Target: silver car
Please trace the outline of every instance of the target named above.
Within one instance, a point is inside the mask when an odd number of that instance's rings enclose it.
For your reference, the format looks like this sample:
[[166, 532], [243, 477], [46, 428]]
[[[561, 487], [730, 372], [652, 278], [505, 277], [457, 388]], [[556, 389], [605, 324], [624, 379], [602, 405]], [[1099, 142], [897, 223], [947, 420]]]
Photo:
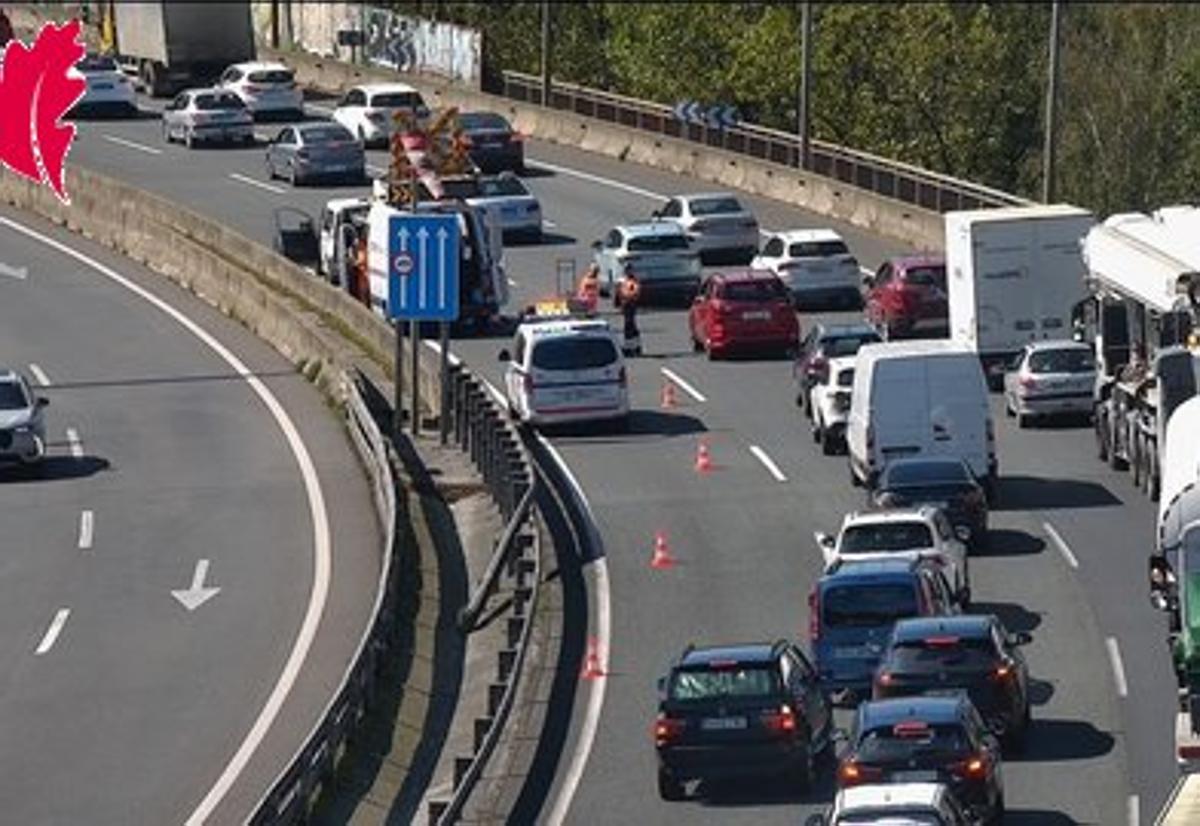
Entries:
[[759, 227], [756, 219], [734, 195], [728, 193], [715, 192], [675, 196], [670, 198], [664, 206], [651, 214], [657, 220], [675, 223], [683, 230], [692, 244], [706, 262], [722, 260], [737, 263], [749, 263], [757, 253], [759, 242]]
[[640, 283], [642, 303], [660, 301], [690, 304], [699, 291], [702, 269], [699, 255], [678, 225], [668, 222], [620, 225], [609, 231], [604, 238], [593, 243], [594, 260], [600, 271], [600, 294], [613, 296], [616, 303], [619, 282], [624, 276], [626, 267], [632, 268]]
[[268, 177], [272, 179], [281, 176], [296, 185], [324, 178], [335, 178], [357, 182], [366, 181], [366, 157], [364, 147], [350, 131], [337, 123], [313, 123], [284, 127], [268, 145], [265, 162]]
[[0, 368], [0, 462], [19, 462], [23, 464], [35, 464], [44, 458], [46, 447], [44, 409], [48, 404], [48, 400], [36, 396], [26, 378], [12, 369]]
[[542, 216], [540, 204], [521, 179], [511, 172], [504, 172], [497, 176], [479, 178], [478, 193], [466, 199], [467, 203], [484, 209], [494, 217], [506, 237], [516, 236], [533, 241], [541, 240], [542, 233]]
[[1014, 358], [1004, 378], [1004, 397], [1006, 413], [1017, 418], [1018, 427], [1025, 427], [1031, 418], [1041, 416], [1091, 414], [1093, 402], [1093, 392], [1097, 374], [1096, 363], [1091, 349], [1086, 345], [1068, 340], [1051, 340], [1028, 343]]
[[230, 92], [210, 88], [186, 90], [180, 93], [165, 107], [162, 117], [163, 139], [169, 143], [178, 140], [183, 141], [188, 148], [193, 148], [198, 142], [237, 141], [251, 145], [255, 140], [252, 116], [240, 98]]

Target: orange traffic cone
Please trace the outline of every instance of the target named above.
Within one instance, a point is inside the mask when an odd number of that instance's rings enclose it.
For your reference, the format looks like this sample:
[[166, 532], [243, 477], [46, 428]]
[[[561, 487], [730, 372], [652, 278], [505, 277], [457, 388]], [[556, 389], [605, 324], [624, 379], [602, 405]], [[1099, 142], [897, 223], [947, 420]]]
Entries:
[[581, 674], [581, 678], [585, 680], [592, 680], [604, 676], [605, 673], [600, 660], [599, 649], [599, 645], [597, 640], [594, 636], [589, 638], [588, 645], [583, 667]]
[[672, 409], [676, 407], [677, 403], [674, 383], [669, 380], [665, 380], [664, 383], [661, 396], [661, 409]]
[[696, 472], [704, 474], [713, 470], [713, 467], [709, 451], [707, 440], [701, 439], [698, 446], [695, 467]]
[[664, 533], [658, 532], [655, 536], [655, 543], [652, 558], [650, 564], [651, 568], [658, 570], [669, 569], [675, 565], [675, 561], [672, 556]]

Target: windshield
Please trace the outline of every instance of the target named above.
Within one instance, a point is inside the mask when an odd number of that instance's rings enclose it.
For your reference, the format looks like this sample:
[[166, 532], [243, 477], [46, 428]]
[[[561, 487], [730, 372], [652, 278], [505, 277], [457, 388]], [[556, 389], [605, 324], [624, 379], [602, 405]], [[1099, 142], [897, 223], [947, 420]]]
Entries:
[[929, 461], [896, 463], [885, 467], [882, 482], [883, 486], [895, 485], [961, 483], [970, 480], [962, 461], [943, 461], [933, 460]]
[[294, 75], [292, 71], [285, 69], [272, 69], [252, 72], [248, 75], [248, 79], [251, 83], [264, 84], [284, 84], [293, 82]]
[[823, 339], [822, 348], [825, 355], [830, 358], [854, 356], [863, 344], [879, 342], [880, 338], [877, 333], [864, 331], [850, 336], [834, 336]]
[[196, 109], [204, 111], [229, 110], [240, 110], [246, 108], [244, 103], [237, 95], [229, 93], [197, 95], [194, 102]]
[[29, 402], [26, 396], [24, 389], [20, 383], [16, 382], [2, 382], [0, 385], [0, 410], [19, 410], [29, 408]]
[[1034, 373], [1092, 373], [1096, 368], [1095, 360], [1090, 350], [1072, 348], [1055, 350], [1039, 350], [1032, 353], [1028, 360], [1029, 370]]
[[786, 298], [786, 292], [782, 282], [776, 279], [767, 280], [745, 281], [730, 282], [723, 285], [720, 294], [721, 299], [733, 301], [768, 302]]
[[303, 142], [309, 145], [316, 144], [354, 141], [353, 135], [343, 127], [331, 125], [327, 126], [312, 127], [302, 130]]
[[390, 108], [416, 108], [423, 105], [423, 100], [417, 92], [390, 92], [388, 93], [377, 93], [371, 97], [370, 102], [371, 107]]
[[476, 130], [498, 130], [511, 131], [511, 126], [505, 118], [497, 114], [491, 113], [468, 113], [459, 115], [459, 125], [465, 130], [471, 131]]
[[607, 338], [577, 336], [547, 339], [536, 343], [532, 355], [532, 366], [544, 370], [580, 370], [606, 367], [615, 363], [618, 358], [618, 353], [612, 341]]
[[840, 240], [826, 240], [824, 241], [796, 242], [790, 245], [788, 249], [788, 255], [797, 258], [822, 257], [829, 257], [850, 254], [844, 242]]
[[777, 695], [780, 691], [780, 683], [777, 671], [767, 666], [744, 665], [727, 668], [709, 668], [676, 671], [669, 686], [669, 698], [678, 701], [698, 701], [732, 697], [743, 698], [767, 697]]
[[822, 596], [822, 609], [825, 627], [873, 627], [890, 623], [898, 619], [917, 615], [916, 595], [913, 587], [906, 583], [863, 583], [831, 586]]
[[843, 532], [840, 545], [840, 553], [852, 553], [900, 551], [933, 547], [933, 538], [928, 526], [923, 522], [888, 522], [847, 527]]
[[949, 669], [967, 671], [986, 671], [994, 665], [998, 656], [992, 641], [989, 637], [979, 638], [932, 637], [928, 640], [908, 640], [893, 644], [892, 652], [887, 658], [888, 668], [904, 673], [939, 672]]
[[83, 72], [92, 72], [115, 71], [118, 69], [116, 63], [111, 57], [96, 55], [89, 55], [79, 61], [76, 65], [79, 70]]
[[632, 252], [649, 252], [679, 250], [687, 250], [689, 247], [687, 239], [683, 234], [664, 234], [658, 235], [633, 236], [628, 239], [627, 246], [628, 250]]
[[881, 762], [885, 763], [902, 760], [917, 756], [927, 757], [944, 756], [952, 759], [969, 751], [969, 743], [961, 727], [955, 724], [925, 726], [918, 729], [905, 730], [901, 735], [890, 725], [869, 731], [860, 737], [855, 751], [858, 759], [868, 763]]
[[936, 266], [919, 266], [906, 269], [905, 280], [910, 285], [946, 287], [946, 271], [944, 265]]
[[739, 202], [733, 197], [719, 197], [715, 198], [702, 198], [691, 201], [691, 211], [694, 216], [706, 216], [733, 213], [741, 213], [743, 209]]
[[[484, 194], [481, 183], [472, 178], [455, 178], [451, 179], [445, 179], [441, 181], [445, 197], [453, 199], [463, 199], [477, 197]], [[422, 191], [426, 197], [431, 197], [427, 190], [422, 183]]]
[[507, 176], [495, 178], [484, 178], [479, 183], [479, 194], [484, 197], [526, 196], [530, 193], [519, 178]]

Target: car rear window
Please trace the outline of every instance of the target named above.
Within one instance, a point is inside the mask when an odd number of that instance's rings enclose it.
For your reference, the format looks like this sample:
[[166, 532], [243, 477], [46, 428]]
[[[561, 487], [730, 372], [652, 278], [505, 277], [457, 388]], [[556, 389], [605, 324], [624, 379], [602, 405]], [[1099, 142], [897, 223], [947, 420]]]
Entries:
[[1029, 356], [1028, 362], [1029, 370], [1034, 373], [1088, 373], [1096, 370], [1096, 365], [1093, 355], [1090, 351], [1079, 349], [1061, 349], [1059, 350], [1042, 350], [1036, 351]]
[[970, 479], [962, 461], [922, 461], [920, 462], [908, 462], [886, 466], [880, 484], [887, 485], [932, 484], [943, 483], [964, 482]]
[[895, 643], [887, 660], [890, 668], [906, 673], [927, 671], [938, 672], [947, 669], [974, 671], [983, 671], [991, 668], [998, 658], [994, 643], [989, 637], [976, 638], [942, 637], [932, 636], [927, 639], [902, 641]]
[[271, 70], [262, 70], [251, 72], [248, 76], [248, 80], [253, 83], [262, 84], [285, 84], [292, 83], [294, 79], [294, 74], [291, 70], [283, 69], [273, 69]]
[[686, 236], [679, 234], [662, 234], [658, 235], [635, 236], [628, 239], [627, 246], [630, 252], [648, 252], [682, 250], [688, 249], [688, 242]]
[[715, 198], [699, 198], [691, 201], [691, 211], [694, 216], [705, 216], [743, 212], [743, 208], [736, 198], [730, 197], [717, 197]]
[[95, 55], [91, 55], [85, 57], [76, 64], [77, 68], [83, 72], [117, 71], [117, 66], [115, 60], [110, 57]]
[[466, 130], [500, 130], [511, 131], [511, 125], [503, 116], [493, 113], [468, 113], [459, 115], [459, 125]]
[[933, 547], [933, 538], [930, 529], [924, 522], [898, 522], [891, 522], [849, 526], [843, 531], [840, 547], [841, 553], [854, 553], [899, 551]]
[[880, 341], [878, 334], [865, 332], [851, 336], [837, 336], [825, 338], [822, 343], [822, 350], [825, 355], [830, 358], [846, 357], [855, 355], [862, 345], [866, 343], [875, 343]]
[[591, 336], [574, 336], [548, 339], [535, 343], [532, 355], [532, 366], [544, 370], [580, 370], [606, 367], [615, 363], [619, 357], [616, 348], [610, 339]]
[[791, 244], [788, 249], [788, 256], [797, 258], [828, 257], [849, 254], [849, 250], [842, 240], [826, 240], [822, 241], [796, 242]]
[[0, 410], [14, 410], [23, 409], [29, 407], [29, 401], [21, 384], [14, 382], [2, 382], [0, 385]]
[[377, 93], [370, 98], [370, 106], [375, 107], [398, 108], [408, 108], [413, 109], [425, 105], [420, 93], [412, 92], [388, 92], [386, 93]]
[[352, 142], [356, 140], [348, 130], [343, 127], [332, 125], [305, 128], [301, 133], [305, 144], [316, 144], [340, 142]]
[[745, 664], [735, 664], [728, 667], [677, 670], [672, 677], [669, 687], [669, 699], [677, 701], [701, 701], [725, 698], [753, 698], [774, 696], [781, 692], [781, 684], [778, 671], [769, 665]]
[[479, 194], [485, 197], [525, 196], [530, 193], [521, 180], [513, 176], [504, 176], [495, 178], [483, 178], [479, 184]]
[[204, 111], [237, 110], [246, 109], [245, 104], [237, 95], [230, 93], [199, 94], [194, 100], [195, 108]]
[[821, 599], [821, 608], [824, 624], [828, 628], [845, 627], [875, 627], [917, 614], [916, 594], [912, 584], [900, 582], [890, 583], [870, 583], [835, 585], [826, 589]]
[[777, 279], [765, 279], [761, 280], [728, 282], [722, 285], [719, 294], [720, 298], [727, 300], [736, 301], [766, 302], [786, 298], [786, 291], [782, 283]]
[[919, 266], [906, 269], [904, 279], [908, 284], [922, 286], [935, 286], [943, 288], [946, 286], [946, 270], [943, 264], [938, 266]]
[[906, 759], [912, 756], [935, 757], [939, 756], [956, 757], [970, 750], [970, 742], [960, 724], [936, 724], [919, 728], [915, 726], [898, 731], [899, 726], [887, 725], [864, 732], [860, 737], [855, 751], [857, 759], [867, 762], [889, 762]]

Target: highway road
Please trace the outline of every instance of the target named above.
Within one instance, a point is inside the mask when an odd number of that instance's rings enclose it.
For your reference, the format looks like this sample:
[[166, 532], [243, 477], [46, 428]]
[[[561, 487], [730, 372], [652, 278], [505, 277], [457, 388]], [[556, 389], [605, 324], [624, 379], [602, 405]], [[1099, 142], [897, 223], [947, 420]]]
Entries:
[[[820, 456], [795, 405], [789, 362], [762, 360], [710, 363], [691, 352], [681, 311], [647, 313], [642, 325], [647, 355], [629, 366], [635, 411], [630, 435], [556, 435], [550, 441], [582, 488], [603, 539], [604, 560], [592, 566], [593, 606], [612, 619], [601, 643], [612, 673], [602, 680], [580, 683], [571, 733], [551, 795], [571, 823], [656, 823], [679, 817], [695, 823], [795, 823], [831, 797], [828, 780], [808, 797], [790, 794], [767, 783], [742, 784], [684, 804], [662, 804], [656, 795], [651, 735], [656, 679], [685, 644], [804, 636], [808, 590], [820, 571], [812, 532], [836, 529], [843, 514], [863, 502], [848, 482], [845, 458]], [[1036, 640], [1027, 651], [1037, 686], [1029, 752], [1005, 765], [1009, 822], [1038, 824], [1149, 822], [1174, 781], [1171, 736], [1175, 697], [1161, 618], [1147, 605], [1144, 567], [1152, 536], [1153, 510], [1128, 481], [1096, 461], [1090, 431], [1076, 426], [1017, 431], [995, 406], [1002, 480], [990, 552], [971, 561], [977, 607], [999, 613], [1013, 630], [1031, 630]], [[316, 215], [325, 199], [365, 188], [291, 188], [264, 180], [261, 149], [192, 150], [162, 144], [156, 120], [86, 123], [71, 160], [163, 194], [268, 242], [273, 207], [294, 204]], [[648, 215], [658, 198], [711, 185], [531, 140], [529, 185], [540, 197], [548, 224], [545, 243], [508, 250], [515, 306], [553, 291], [556, 261], [571, 258], [582, 271], [592, 241], [612, 225]], [[781, 203], [745, 196], [766, 229], [828, 225], [840, 230], [865, 267], [906, 247]], [[495, 356], [505, 340], [455, 341], [455, 351], [496, 385], [502, 375]], [[654, 534], [663, 530], [681, 564], [666, 572], [648, 568]], [[659, 393], [667, 370], [687, 383], [677, 410], [659, 410]], [[699, 434], [709, 437], [717, 471], [701, 477], [692, 468]], [[375, 165], [387, 163], [383, 153], [372, 152]]]
[[[366, 480], [342, 427], [317, 392], [284, 359], [239, 325], [157, 276], [94, 244], [9, 209], [0, 209], [0, 261], [27, 271], [24, 279], [0, 277], [0, 361], [29, 375], [47, 399], [49, 455], [42, 472], [0, 469], [0, 525], [5, 545], [0, 570], [0, 743], [0, 809], [9, 823], [182, 823], [210, 811], [210, 823], [241, 822], [309, 731], [339, 683], [367, 621], [378, 579], [380, 536]], [[300, 653], [308, 655], [297, 679], [280, 681], [287, 663]], [[315, 638], [301, 632], [311, 613]]]

